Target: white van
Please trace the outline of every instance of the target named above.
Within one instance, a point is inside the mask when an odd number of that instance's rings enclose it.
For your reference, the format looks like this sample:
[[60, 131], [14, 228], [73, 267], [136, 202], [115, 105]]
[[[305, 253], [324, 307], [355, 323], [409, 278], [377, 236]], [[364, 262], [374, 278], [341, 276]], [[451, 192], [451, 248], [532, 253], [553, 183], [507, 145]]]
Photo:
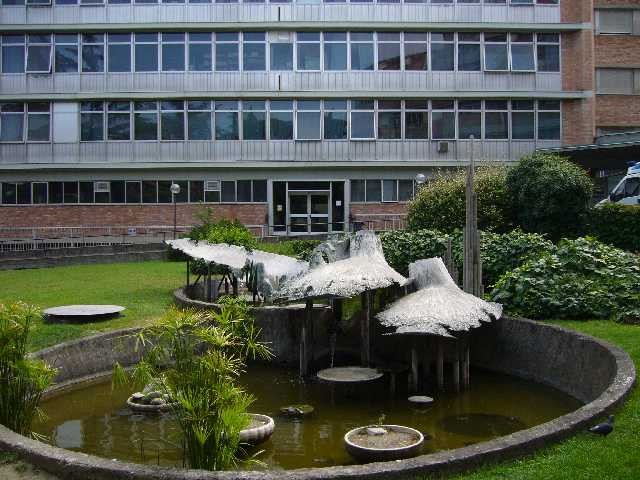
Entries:
[[610, 202], [628, 205], [636, 205], [640, 206], [640, 163], [637, 164], [629, 168], [627, 174], [610, 193], [608, 198], [598, 204], [602, 204]]

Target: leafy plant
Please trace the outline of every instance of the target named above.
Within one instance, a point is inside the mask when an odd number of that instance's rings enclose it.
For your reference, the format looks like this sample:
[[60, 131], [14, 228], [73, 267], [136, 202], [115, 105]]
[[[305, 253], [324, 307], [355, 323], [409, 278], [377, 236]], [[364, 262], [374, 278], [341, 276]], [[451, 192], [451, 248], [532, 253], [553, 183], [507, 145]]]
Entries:
[[592, 209], [591, 208], [588, 229], [590, 234], [597, 238], [601, 241], [629, 251], [640, 252], [640, 206], [625, 205], [609, 203]]
[[[430, 229], [450, 233], [465, 226], [465, 197], [466, 169], [461, 169], [451, 172], [438, 172], [436, 176], [427, 183], [420, 187], [415, 199], [408, 205], [408, 224], [410, 230]], [[509, 201], [506, 188], [506, 167], [482, 167], [477, 169], [475, 176], [475, 189], [478, 200], [478, 224], [480, 229], [499, 231], [505, 231], [510, 228], [511, 222], [509, 215]]]
[[447, 239], [450, 237], [437, 231], [422, 229], [424, 230], [412, 231], [394, 230], [381, 233], [380, 237], [385, 258], [391, 267], [404, 275], [408, 275], [408, 265], [420, 259], [428, 258], [438, 256], [443, 256], [447, 247]]
[[633, 311], [640, 303], [640, 261], [637, 256], [604, 244], [592, 238], [579, 238], [574, 240], [562, 239], [554, 251], [543, 254], [541, 257], [527, 261], [523, 265], [505, 273], [497, 283], [490, 295], [493, 301], [504, 303], [510, 312], [533, 318], [615, 318]]
[[141, 387], [152, 381], [173, 400], [172, 410], [182, 434], [186, 458], [191, 468], [221, 470], [236, 466], [238, 459], [240, 430], [248, 425], [249, 417], [246, 411], [254, 398], [237, 385], [238, 377], [244, 370], [248, 358], [268, 358], [271, 354], [266, 346], [258, 341], [259, 330], [255, 328], [245, 302], [239, 299], [227, 297], [221, 300], [222, 306], [220, 313], [207, 314], [189, 310], [170, 309], [158, 324], [146, 328], [137, 334], [137, 344], [145, 349], [143, 357], [130, 374], [119, 365], [114, 366], [114, 386], [127, 385]]
[[[506, 233], [481, 232], [481, 251], [483, 282], [487, 289], [494, 285], [502, 275], [531, 259], [538, 258], [543, 254], [553, 252], [555, 247], [553, 243], [548, 240], [542, 235], [531, 233], [526, 233], [519, 229], [516, 229]], [[458, 232], [454, 237], [453, 246], [453, 258], [456, 265], [462, 268], [464, 257], [462, 232]]]
[[28, 338], [34, 321], [41, 315], [38, 308], [19, 302], [0, 304], [0, 423], [20, 434], [30, 433], [30, 428], [34, 417], [40, 413], [38, 405], [44, 392], [53, 380], [56, 371], [41, 361], [27, 357]]
[[586, 172], [562, 156], [555, 154], [535, 153], [522, 158], [519, 163], [510, 169], [506, 176], [506, 188], [512, 209], [512, 216], [516, 224], [526, 231], [547, 234], [553, 241], [565, 236], [573, 238], [583, 233], [588, 219], [589, 205], [593, 191], [593, 185]]

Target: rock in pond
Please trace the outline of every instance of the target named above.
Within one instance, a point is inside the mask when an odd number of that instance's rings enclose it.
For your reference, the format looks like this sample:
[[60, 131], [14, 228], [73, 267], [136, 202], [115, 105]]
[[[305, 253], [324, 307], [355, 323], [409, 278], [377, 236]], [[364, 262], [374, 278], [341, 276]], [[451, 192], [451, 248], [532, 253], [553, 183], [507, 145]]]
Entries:
[[285, 406], [280, 408], [280, 414], [284, 416], [299, 418], [305, 417], [311, 415], [314, 411], [314, 407], [310, 405], [306, 404], [296, 404]]

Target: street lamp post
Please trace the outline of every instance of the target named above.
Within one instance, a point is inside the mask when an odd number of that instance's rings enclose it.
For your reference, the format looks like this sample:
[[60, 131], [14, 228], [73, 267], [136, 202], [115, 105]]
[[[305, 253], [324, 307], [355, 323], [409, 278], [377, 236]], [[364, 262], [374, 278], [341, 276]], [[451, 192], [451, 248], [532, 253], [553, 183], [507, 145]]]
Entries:
[[180, 185], [175, 183], [171, 183], [170, 190], [172, 194], [172, 198], [174, 207], [174, 211], [173, 234], [173, 239], [176, 239], [177, 233], [177, 209], [176, 196], [180, 193], [181, 189]]
[[414, 179], [417, 185], [416, 192], [417, 193], [421, 187], [426, 181], [426, 177], [424, 174], [420, 173], [418, 173], [417, 175], [416, 173], [415, 179]]

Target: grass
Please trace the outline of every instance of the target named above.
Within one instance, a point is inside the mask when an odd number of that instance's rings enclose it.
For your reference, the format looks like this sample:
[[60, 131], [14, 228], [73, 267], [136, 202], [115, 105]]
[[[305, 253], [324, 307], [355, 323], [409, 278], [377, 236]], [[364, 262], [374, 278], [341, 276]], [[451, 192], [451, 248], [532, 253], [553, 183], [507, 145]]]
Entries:
[[159, 317], [173, 300], [172, 291], [185, 283], [185, 265], [181, 262], [153, 262], [97, 265], [85, 265], [32, 270], [0, 271], [0, 302], [20, 300], [44, 308], [69, 304], [114, 304], [126, 307], [123, 315], [115, 319], [87, 324], [56, 324], [37, 322], [34, 326], [30, 343], [30, 350], [35, 350], [71, 339], [93, 334], [101, 331], [147, 324]]
[[[69, 325], [37, 324], [31, 344], [32, 350], [73, 338], [105, 330], [147, 324], [159, 316], [172, 301], [171, 291], [184, 283], [184, 264], [180, 262], [146, 262], [127, 264], [93, 265], [34, 270], [0, 271], [0, 302], [18, 299], [44, 307], [73, 303], [116, 303], [126, 307], [126, 315], [122, 318], [86, 325]], [[631, 479], [640, 478], [640, 458], [638, 451], [640, 444], [640, 392], [637, 388], [617, 414], [615, 432], [605, 439], [585, 433], [581, 433], [561, 443], [550, 446], [530, 457], [493, 465], [486, 465], [473, 472], [448, 477], [457, 480], [514, 479], [521, 480], [578, 479], [582, 480]], [[630, 354], [638, 368], [640, 364], [640, 326], [622, 325], [606, 321], [577, 322], [573, 321], [554, 321], [553, 323], [589, 334], [621, 346]], [[0, 463], [14, 458], [0, 456]]]

